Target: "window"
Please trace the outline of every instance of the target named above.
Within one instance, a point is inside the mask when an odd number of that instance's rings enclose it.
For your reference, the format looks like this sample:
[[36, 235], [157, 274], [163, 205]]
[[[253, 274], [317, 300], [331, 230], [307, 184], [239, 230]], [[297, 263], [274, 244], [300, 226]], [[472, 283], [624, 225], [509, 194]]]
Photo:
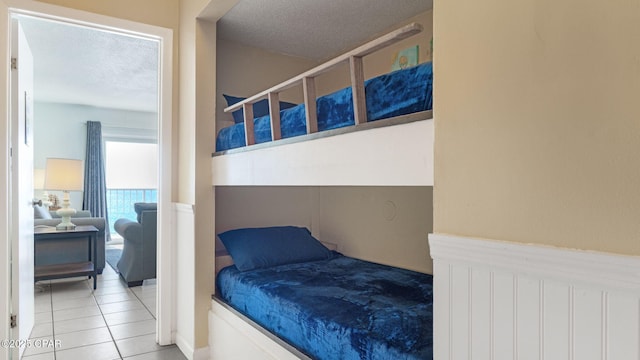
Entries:
[[107, 208], [111, 232], [116, 235], [113, 225], [117, 219], [126, 218], [136, 221], [136, 214], [134, 210], [134, 202], [157, 202], [158, 168], [158, 144], [109, 141], [105, 141], [105, 164], [107, 195]]

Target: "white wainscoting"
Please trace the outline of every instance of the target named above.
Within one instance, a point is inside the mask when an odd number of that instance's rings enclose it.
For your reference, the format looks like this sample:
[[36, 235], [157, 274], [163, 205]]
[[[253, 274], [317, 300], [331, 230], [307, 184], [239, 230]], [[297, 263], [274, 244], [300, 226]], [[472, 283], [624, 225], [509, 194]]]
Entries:
[[176, 261], [175, 276], [176, 292], [175, 297], [176, 311], [174, 340], [177, 345], [189, 360], [196, 359], [194, 327], [195, 314], [194, 309], [195, 297], [195, 275], [193, 263], [195, 254], [194, 236], [194, 214], [193, 205], [189, 204], [175, 203], [173, 205], [174, 215], [176, 247], [174, 248]]
[[640, 360], [640, 257], [627, 256], [459, 237], [432, 233], [429, 237], [431, 255], [434, 260], [434, 360], [452, 359], [587, 360]]

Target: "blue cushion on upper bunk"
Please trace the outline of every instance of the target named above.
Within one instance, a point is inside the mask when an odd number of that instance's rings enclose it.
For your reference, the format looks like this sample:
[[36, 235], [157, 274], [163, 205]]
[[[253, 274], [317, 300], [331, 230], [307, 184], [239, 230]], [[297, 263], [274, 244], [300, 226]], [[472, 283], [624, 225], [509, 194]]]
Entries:
[[[264, 99], [255, 103], [253, 108], [254, 112], [254, 119], [257, 118], [262, 117], [269, 114], [269, 105], [267, 99]], [[229, 95], [223, 94], [223, 96], [227, 102], [227, 106], [231, 106], [246, 99], [242, 97], [237, 97]], [[244, 123], [244, 113], [242, 109], [232, 112], [232, 115], [235, 123]], [[286, 102], [280, 101], [280, 111], [297, 106], [297, 104]]]
[[232, 258], [238, 270], [244, 271], [280, 265], [330, 259], [334, 254], [312, 236], [307, 228], [288, 226], [279, 226], [281, 227], [251, 228], [231, 230], [218, 235]]
[[[367, 108], [367, 121], [373, 121], [432, 109], [432, 63], [428, 62], [413, 67], [382, 75], [365, 81], [365, 93]], [[351, 86], [316, 99], [317, 108], [318, 130], [321, 131], [354, 125], [352, 94]], [[282, 139], [306, 134], [306, 121], [304, 104], [300, 104], [294, 107], [280, 111]], [[236, 125], [221, 129], [216, 140], [216, 150], [220, 151], [246, 146], [244, 124]], [[271, 141], [271, 132], [270, 119], [268, 115], [254, 119], [255, 144]]]

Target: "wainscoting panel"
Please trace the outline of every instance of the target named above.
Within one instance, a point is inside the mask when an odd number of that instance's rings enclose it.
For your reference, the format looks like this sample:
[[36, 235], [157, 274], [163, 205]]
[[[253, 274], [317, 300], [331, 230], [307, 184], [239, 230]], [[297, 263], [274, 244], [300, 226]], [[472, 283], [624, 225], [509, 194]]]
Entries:
[[568, 360], [640, 360], [640, 258], [617, 255], [458, 237], [433, 233], [430, 237], [431, 256], [434, 260], [434, 359], [439, 360], [469, 359]]
[[560, 283], [552, 281], [546, 281], [544, 288], [544, 300], [543, 305], [544, 313], [543, 322], [546, 327], [544, 349], [544, 359], [570, 359], [570, 348], [571, 340], [569, 335], [571, 332], [570, 328], [571, 320], [570, 302], [571, 300], [571, 289], [567, 283]]
[[195, 302], [195, 270], [193, 264], [195, 256], [194, 233], [194, 209], [192, 204], [174, 203], [173, 209], [174, 211], [175, 235], [177, 245], [174, 250], [175, 251], [176, 265], [175, 271], [176, 296], [175, 301], [176, 307], [175, 330], [175, 342], [188, 359], [195, 360], [196, 351], [195, 344], [194, 322], [195, 316], [194, 306]]
[[[512, 274], [500, 272], [496, 273], [492, 271], [493, 285], [491, 290], [492, 296], [492, 308], [493, 314], [490, 332], [492, 333], [492, 355], [491, 359], [504, 360], [512, 360], [516, 358], [515, 335], [515, 283], [515, 279]], [[499, 323], [501, 326], [494, 326]]]
[[489, 360], [491, 357], [491, 332], [486, 329], [486, 324], [491, 322], [491, 276], [490, 272], [484, 269], [471, 269], [470, 272], [471, 285], [470, 290], [474, 300], [470, 304], [470, 311], [473, 315], [471, 325], [470, 345], [475, 358], [482, 360]]
[[[611, 360], [629, 358], [640, 359], [640, 326], [637, 325], [640, 318], [640, 301], [624, 295], [616, 293], [611, 293], [608, 300], [609, 310], [607, 322], [618, 325], [614, 327], [610, 327], [606, 335], [608, 339], [608, 355], [607, 359]], [[635, 357], [626, 355], [634, 353]], [[636, 343], [635, 347], [628, 345]]]

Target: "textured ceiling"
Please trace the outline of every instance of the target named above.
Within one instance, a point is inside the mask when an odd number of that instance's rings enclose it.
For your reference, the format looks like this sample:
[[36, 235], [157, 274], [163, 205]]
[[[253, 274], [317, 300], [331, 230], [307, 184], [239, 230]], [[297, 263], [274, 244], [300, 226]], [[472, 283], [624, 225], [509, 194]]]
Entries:
[[[34, 56], [35, 100], [143, 111], [157, 112], [158, 60], [158, 43], [151, 41], [78, 26], [26, 17], [19, 18]], [[432, 8], [432, 0], [241, 0], [218, 23], [218, 35], [223, 38], [276, 52], [318, 60], [324, 60], [359, 45], [405, 19]]]
[[317, 60], [324, 60], [355, 47], [377, 35], [401, 21], [432, 8], [433, 0], [267, 0], [242, 0], [218, 21], [218, 34], [221, 38], [272, 51]]
[[35, 100], [40, 101], [67, 103], [132, 110], [157, 112], [158, 76], [158, 42], [67, 24], [25, 17], [21, 17], [20, 22], [23, 28], [34, 58], [34, 83]]

